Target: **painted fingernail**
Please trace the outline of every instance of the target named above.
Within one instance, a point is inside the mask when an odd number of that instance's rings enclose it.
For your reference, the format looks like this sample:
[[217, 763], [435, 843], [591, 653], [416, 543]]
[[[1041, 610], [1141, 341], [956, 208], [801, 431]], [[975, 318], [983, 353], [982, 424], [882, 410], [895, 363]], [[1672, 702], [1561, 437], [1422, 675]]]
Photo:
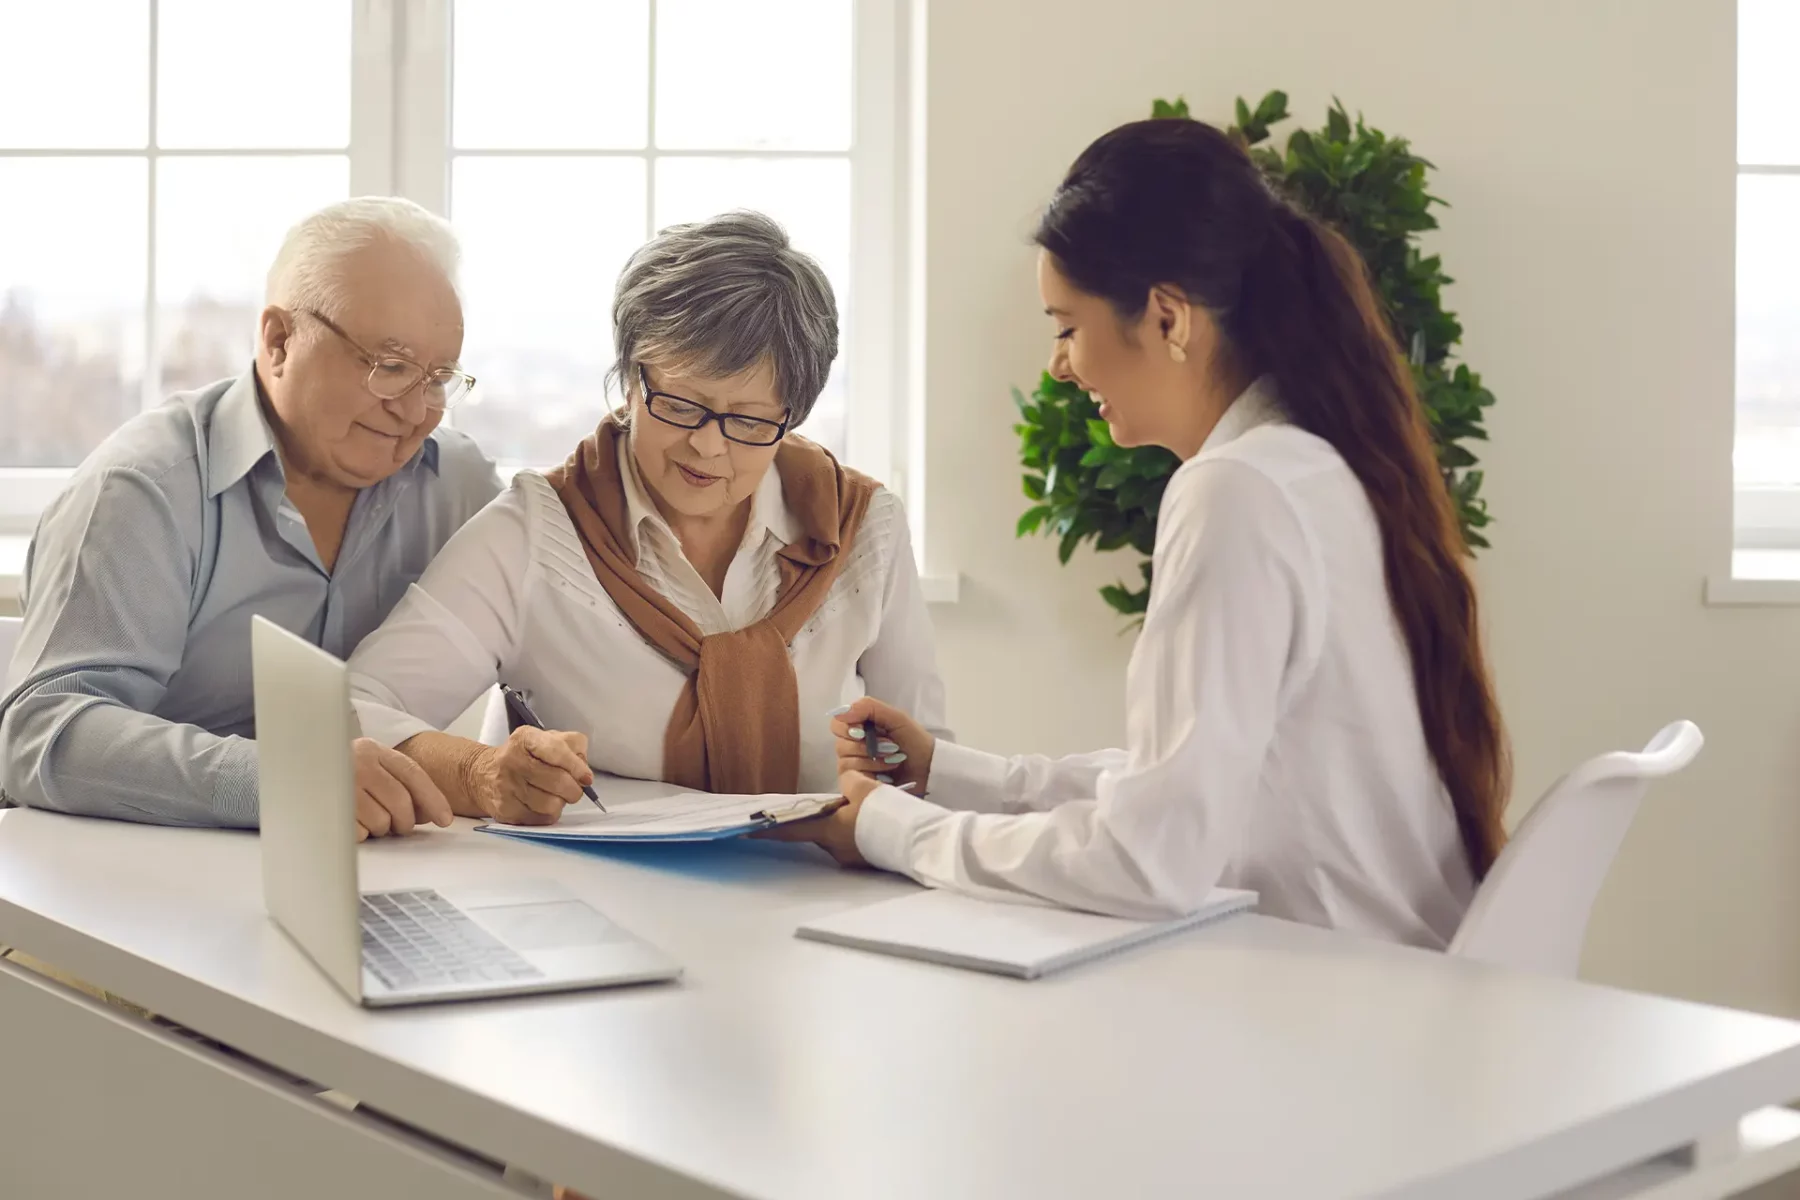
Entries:
[[877, 742], [877, 752], [886, 754], [898, 752], [900, 748], [898, 744], [888, 740], [882, 739]]
[[863, 729], [860, 725], [849, 729], [848, 733], [851, 738], [856, 739], [862, 739], [866, 736]]
[[876, 781], [883, 784], [890, 784], [894, 783], [894, 776], [886, 774], [878, 774], [874, 777]]
[[908, 756], [904, 753], [895, 753], [884, 756], [881, 760], [884, 764], [895, 765], [906, 761]]
[[846, 714], [850, 709], [850, 705], [843, 705], [831, 710], [827, 715], [831, 717], [838, 717]]

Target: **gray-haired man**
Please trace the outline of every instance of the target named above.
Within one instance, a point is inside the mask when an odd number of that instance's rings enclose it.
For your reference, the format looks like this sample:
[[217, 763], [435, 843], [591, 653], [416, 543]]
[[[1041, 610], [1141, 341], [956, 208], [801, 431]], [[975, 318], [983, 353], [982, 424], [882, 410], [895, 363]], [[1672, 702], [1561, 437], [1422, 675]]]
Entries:
[[[98, 447], [40, 520], [23, 586], [24, 626], [0, 704], [0, 786], [14, 803], [72, 813], [176, 825], [253, 826], [258, 822], [249, 621], [261, 614], [342, 657], [375, 628], [457, 528], [499, 491], [494, 467], [466, 436], [437, 427], [444, 412], [473, 382], [459, 367], [464, 322], [453, 279], [458, 249], [447, 223], [405, 200], [366, 197], [327, 207], [291, 229], [270, 271], [254, 366], [239, 378], [181, 395], [129, 422]], [[409, 832], [420, 819], [449, 823], [449, 807], [424, 773], [402, 756], [364, 739], [356, 744], [359, 836]]]

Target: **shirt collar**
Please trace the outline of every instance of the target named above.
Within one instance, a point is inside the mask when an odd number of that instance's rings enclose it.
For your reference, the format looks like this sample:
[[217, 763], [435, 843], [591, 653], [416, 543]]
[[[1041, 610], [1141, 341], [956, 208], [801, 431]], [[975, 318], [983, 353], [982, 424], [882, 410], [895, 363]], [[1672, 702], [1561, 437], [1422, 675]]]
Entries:
[[[264, 409], [264, 392], [254, 366], [234, 381], [215, 404], [207, 432], [208, 460], [207, 496], [213, 499], [241, 480], [275, 450], [275, 439]], [[440, 453], [438, 432], [435, 428], [424, 440], [418, 453], [399, 469], [409, 472], [421, 461], [435, 474], [439, 473]], [[273, 455], [279, 468], [279, 455]]]
[[1201, 448], [1202, 453], [1222, 447], [1254, 429], [1267, 424], [1285, 423], [1286, 419], [1274, 392], [1273, 379], [1265, 374], [1252, 382], [1231, 404], [1205, 440]]
[[[772, 464], [752, 497], [750, 518], [743, 545], [755, 545], [765, 533], [784, 545], [792, 544], [799, 535], [798, 525], [785, 499], [778, 469]], [[634, 561], [642, 558], [641, 531], [646, 522], [668, 534], [672, 541], [678, 542], [650, 495], [640, 475], [627, 436], [618, 440], [619, 465], [627, 512], [627, 522]]]
[[207, 430], [208, 472], [206, 484], [208, 498], [216, 497], [240, 481], [275, 448], [274, 437], [261, 406], [261, 386], [253, 366], [234, 381], [215, 403]]

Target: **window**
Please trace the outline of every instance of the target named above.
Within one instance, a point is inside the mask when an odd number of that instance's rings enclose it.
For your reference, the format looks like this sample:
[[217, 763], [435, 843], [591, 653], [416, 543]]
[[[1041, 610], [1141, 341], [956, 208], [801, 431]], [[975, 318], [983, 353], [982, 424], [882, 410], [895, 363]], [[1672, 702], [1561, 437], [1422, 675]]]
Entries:
[[[626, 257], [656, 229], [740, 207], [758, 208], [784, 223], [796, 245], [819, 260], [831, 278], [846, 320], [856, 317], [851, 290], [852, 12], [846, 0], [784, 0], [780, 3], [704, 0], [595, 4], [588, 0], [457, 0], [454, 6], [448, 208], [465, 242], [469, 369], [482, 380], [483, 401], [458, 418], [490, 451], [511, 462], [559, 462], [600, 416], [601, 377], [612, 358], [609, 312], [613, 281]], [[846, 376], [857, 364], [844, 355], [806, 430], [814, 439], [842, 448]]]
[[1800, 122], [1800, 77], [1792, 68], [1800, 49], [1800, 5], [1791, 0], [1740, 0], [1738, 7], [1738, 90], [1736, 435], [1734, 447], [1736, 575], [1800, 576], [1800, 310]]
[[558, 463], [605, 410], [612, 285], [627, 256], [657, 228], [743, 206], [769, 212], [829, 273], [843, 317], [841, 358], [805, 432], [882, 478], [893, 472], [895, 298], [899, 0], [298, 0], [277, 6], [229, 0], [63, 0], [0, 7], [0, 201], [0, 523], [28, 524], [78, 461], [123, 420], [176, 390], [233, 374], [250, 360], [265, 271], [285, 229], [303, 213], [347, 194], [402, 194], [450, 217], [464, 241], [465, 362], [481, 381], [477, 400], [453, 414], [496, 457], [514, 466]]
[[[0, 6], [0, 262], [0, 513], [27, 518], [58, 489], [67, 472], [122, 421], [170, 391], [233, 373], [249, 361], [264, 269], [283, 229], [304, 211], [349, 194], [350, 0], [311, 3], [302, 22], [289, 9], [218, 0], [61, 0]], [[272, 57], [260, 49], [278, 42], [286, 52]], [[277, 99], [268, 105], [245, 102], [253, 94]], [[303, 94], [304, 105], [279, 102]]]

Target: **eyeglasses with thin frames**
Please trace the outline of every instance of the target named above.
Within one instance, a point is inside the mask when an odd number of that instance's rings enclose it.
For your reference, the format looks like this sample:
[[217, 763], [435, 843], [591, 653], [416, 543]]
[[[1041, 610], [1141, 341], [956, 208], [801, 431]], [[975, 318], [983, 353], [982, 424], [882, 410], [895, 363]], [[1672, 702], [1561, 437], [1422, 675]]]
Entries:
[[717, 412], [692, 400], [651, 388], [645, 367], [639, 365], [640, 382], [645, 399], [645, 407], [652, 417], [668, 425], [689, 430], [699, 430], [710, 422], [717, 422], [723, 435], [729, 440], [746, 446], [767, 447], [780, 442], [788, 431], [789, 420], [773, 421], [768, 419]]
[[430, 370], [410, 358], [392, 353], [376, 354], [366, 349], [333, 321], [316, 310], [308, 308], [299, 310], [317, 321], [347, 344], [370, 369], [365, 381], [367, 389], [378, 398], [387, 401], [400, 399], [423, 382], [426, 407], [443, 411], [450, 408], [471, 393], [476, 381], [473, 376], [458, 369], [446, 367]]

